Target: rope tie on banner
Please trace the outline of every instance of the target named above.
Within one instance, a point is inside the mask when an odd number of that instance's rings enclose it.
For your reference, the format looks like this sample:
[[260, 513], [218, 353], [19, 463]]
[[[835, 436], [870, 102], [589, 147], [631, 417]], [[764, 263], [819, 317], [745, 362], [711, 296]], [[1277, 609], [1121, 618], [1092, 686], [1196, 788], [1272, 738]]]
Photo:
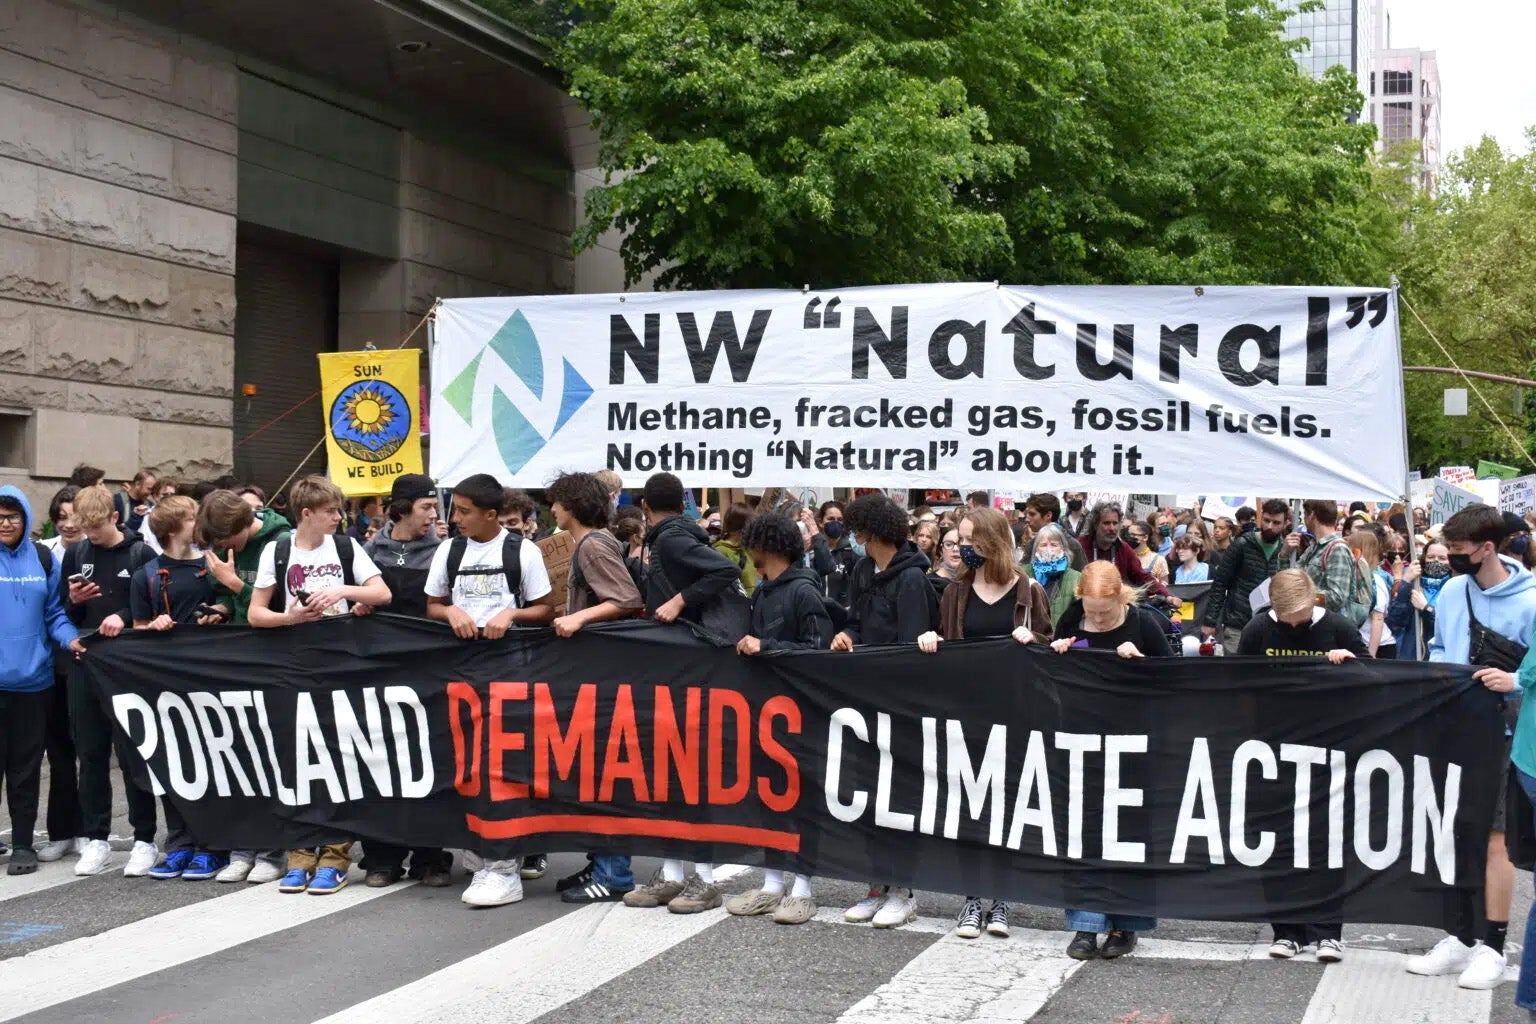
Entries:
[[[273, 493], [274, 496], [282, 494], [306, 464], [311, 460], [324, 444], [326, 435], [322, 431], [322, 436]], [[422, 327], [434, 318], [441, 301], [437, 300], [415, 325], [393, 349], [398, 350], [404, 348]], [[299, 407], [319, 396], [323, 392], [318, 390], [296, 406], [265, 424], [243, 440], [248, 440]]]
[[1451, 366], [1460, 376], [1470, 391], [1475, 394], [1499, 426], [1508, 435], [1515, 446], [1532, 466], [1536, 468], [1536, 457], [1532, 456], [1525, 441], [1519, 437], [1494, 408], [1474, 382], [1459, 365], [1446, 347], [1408, 301], [1399, 294], [1399, 299], [1425, 331]]

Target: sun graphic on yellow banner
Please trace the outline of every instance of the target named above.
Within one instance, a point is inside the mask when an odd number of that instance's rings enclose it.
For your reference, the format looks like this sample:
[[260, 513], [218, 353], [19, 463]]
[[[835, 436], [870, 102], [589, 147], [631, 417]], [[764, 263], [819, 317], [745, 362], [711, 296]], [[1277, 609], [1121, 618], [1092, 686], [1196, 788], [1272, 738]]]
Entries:
[[342, 412], [348, 418], [350, 429], [360, 435], [367, 435], [387, 432], [393, 422], [394, 416], [387, 398], [381, 390], [369, 386], [354, 392], [347, 401]]

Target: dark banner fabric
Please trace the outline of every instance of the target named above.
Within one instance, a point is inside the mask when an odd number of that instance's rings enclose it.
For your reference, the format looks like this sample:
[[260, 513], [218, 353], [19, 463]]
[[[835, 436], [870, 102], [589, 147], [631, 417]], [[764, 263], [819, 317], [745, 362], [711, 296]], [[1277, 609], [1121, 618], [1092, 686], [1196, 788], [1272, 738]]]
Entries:
[[442, 624], [375, 614], [285, 629], [202, 628], [94, 640], [83, 662], [94, 687], [142, 757], [151, 784], [180, 810], [200, 844], [212, 848], [293, 848], [352, 838], [475, 850], [495, 858], [549, 850], [588, 850], [791, 867], [817, 874], [1066, 907], [1196, 919], [1447, 924], [1483, 885], [1485, 850], [1505, 760], [1499, 702], [1462, 668], [1408, 663], [1229, 658], [1130, 660], [1083, 650], [1061, 655], [1005, 640], [947, 643], [932, 657], [908, 647], [748, 658], [698, 640], [685, 627], [616, 622], [562, 641], [546, 630], [517, 631], [501, 641], [457, 641]]

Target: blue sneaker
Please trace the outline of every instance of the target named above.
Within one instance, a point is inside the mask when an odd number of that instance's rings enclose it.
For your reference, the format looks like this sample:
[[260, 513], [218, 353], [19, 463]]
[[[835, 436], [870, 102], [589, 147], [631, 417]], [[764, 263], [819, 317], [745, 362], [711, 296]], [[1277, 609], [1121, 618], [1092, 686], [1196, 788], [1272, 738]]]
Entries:
[[330, 894], [338, 891], [347, 886], [347, 875], [346, 871], [328, 867], [322, 867], [317, 871], [313, 881], [308, 888], [309, 895], [321, 895]]
[[193, 860], [194, 851], [186, 848], [167, 852], [148, 872], [149, 877], [162, 880], [173, 879], [182, 876], [189, 863]]
[[206, 880], [212, 878], [228, 864], [228, 856], [207, 852], [199, 851], [192, 858], [183, 871], [181, 876], [183, 880]]
[[304, 869], [292, 869], [285, 874], [279, 885], [279, 893], [300, 893], [306, 891], [310, 884], [311, 873]]

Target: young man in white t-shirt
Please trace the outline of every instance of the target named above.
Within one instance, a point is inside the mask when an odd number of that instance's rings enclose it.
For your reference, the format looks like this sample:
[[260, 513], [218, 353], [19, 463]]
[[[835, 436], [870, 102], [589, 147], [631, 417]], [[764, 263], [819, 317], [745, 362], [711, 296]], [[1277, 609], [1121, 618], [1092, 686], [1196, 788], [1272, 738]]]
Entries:
[[[425, 585], [428, 618], [446, 622], [461, 640], [501, 639], [512, 625], [534, 626], [548, 622], [554, 616], [549, 578], [539, 547], [504, 529], [500, 521], [504, 495], [500, 482], [486, 473], [466, 477], [452, 491], [451, 518], [461, 535], [437, 547]], [[519, 859], [486, 861], [473, 851], [466, 851], [466, 865], [474, 870], [473, 880], [461, 898], [469, 906], [483, 907], [498, 906], [520, 901], [523, 896]], [[507, 577], [516, 575], [515, 586]]]
[[[345, 496], [328, 478], [313, 474], [296, 482], [290, 492], [290, 506], [300, 518], [291, 536], [267, 543], [261, 552], [248, 615], [251, 627], [268, 628], [296, 625], [350, 612], [361, 615], [390, 602], [392, 596], [381, 574], [359, 542], [335, 536]], [[347, 886], [350, 841], [320, 848], [288, 850], [287, 871], [278, 888], [283, 893], [331, 894]], [[344, 549], [350, 549], [349, 567], [343, 568]]]

